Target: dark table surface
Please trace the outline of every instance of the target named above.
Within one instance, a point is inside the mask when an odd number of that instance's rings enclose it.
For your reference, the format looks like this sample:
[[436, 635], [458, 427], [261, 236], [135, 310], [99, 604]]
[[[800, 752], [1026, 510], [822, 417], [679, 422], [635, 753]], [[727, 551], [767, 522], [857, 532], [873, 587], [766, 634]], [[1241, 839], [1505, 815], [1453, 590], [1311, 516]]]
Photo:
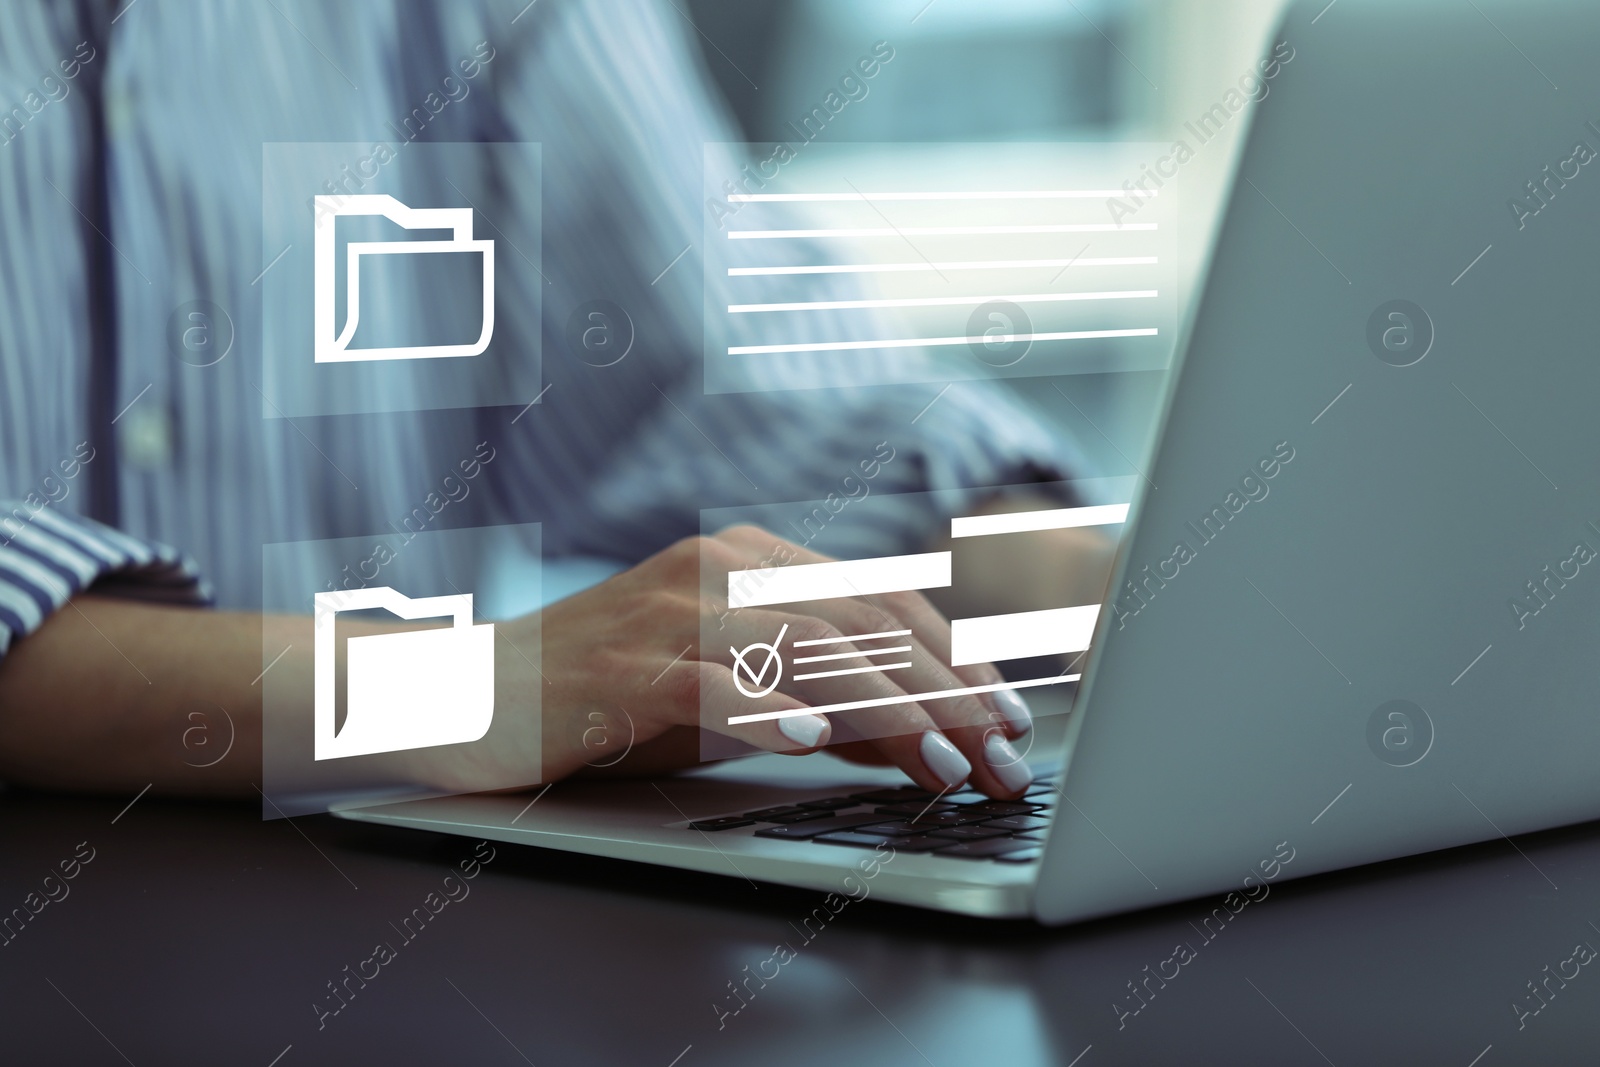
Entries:
[[[807, 942], [797, 926], [820, 902], [820, 894], [501, 844], [459, 897], [406, 939], [398, 926], [474, 854], [470, 840], [319, 817], [263, 823], [255, 806], [0, 794], [0, 916], [21, 908], [0, 948], [0, 1064], [1589, 1064], [1600, 1060], [1600, 968], [1572, 962], [1580, 942], [1600, 947], [1600, 823], [1276, 885], [1209, 943], [1192, 926], [1217, 902], [1203, 901], [1062, 929], [956, 918], [867, 900], [850, 904]], [[1165, 988], [1152, 979], [1137, 1014], [1129, 984], [1164, 966], [1179, 941], [1199, 947]], [[377, 974], [331, 1014], [330, 984], [358, 970]], [[775, 975], [736, 1012], [730, 986], [758, 970]], [[766, 963], [780, 941], [796, 947], [782, 968]], [[363, 963], [385, 941], [394, 957], [381, 965]]]

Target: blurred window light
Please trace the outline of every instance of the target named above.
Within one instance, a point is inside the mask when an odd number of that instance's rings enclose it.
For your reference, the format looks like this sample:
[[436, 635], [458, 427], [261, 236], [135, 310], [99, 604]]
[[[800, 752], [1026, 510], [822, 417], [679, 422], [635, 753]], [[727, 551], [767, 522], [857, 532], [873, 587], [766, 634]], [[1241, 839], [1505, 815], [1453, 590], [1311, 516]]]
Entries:
[[707, 45], [708, 64], [752, 142], [780, 138], [786, 125], [811, 112], [879, 41], [887, 42], [895, 56], [829, 128], [829, 141], [1025, 141], [1070, 136], [1101, 136], [1124, 123], [1126, 108], [1117, 90], [1124, 73], [1116, 67], [1136, 5], [1132, 0], [926, 0], [794, 0], [769, 6], [760, 21], [741, 8], [747, 0], [697, 0], [694, 6], [697, 24], [725, 54], [758, 59], [761, 70], [747, 70], [761, 87], [759, 93]]

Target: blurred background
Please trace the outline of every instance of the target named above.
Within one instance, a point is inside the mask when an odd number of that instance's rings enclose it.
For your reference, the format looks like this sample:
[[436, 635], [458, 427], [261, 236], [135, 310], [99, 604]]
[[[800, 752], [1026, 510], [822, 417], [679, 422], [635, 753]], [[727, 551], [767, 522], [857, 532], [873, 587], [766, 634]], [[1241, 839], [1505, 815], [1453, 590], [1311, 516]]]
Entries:
[[[805, 115], [875, 41], [886, 40], [896, 49], [892, 67], [870, 83], [870, 106], [846, 107], [817, 139], [832, 145], [854, 145], [865, 167], [889, 145], [911, 142], [1169, 142], [1186, 135], [1183, 124], [1204, 114], [1270, 47], [1281, 0], [876, 0], [870, 5], [851, 0], [683, 0], [711, 72], [747, 142], [793, 140], [788, 124]], [[1009, 378], [1009, 385], [1045, 415], [1068, 426], [1102, 472], [1124, 473], [1145, 442], [1166, 372], [1153, 370], [1077, 374], [1071, 379], [1072, 407], [1033, 378]], [[1178, 323], [1184, 322], [1204, 254], [1222, 209], [1226, 180], [1246, 122], [1235, 120], [1205, 144], [1162, 190], [1163, 217], [1174, 221], [1180, 238], [1168, 243]]]

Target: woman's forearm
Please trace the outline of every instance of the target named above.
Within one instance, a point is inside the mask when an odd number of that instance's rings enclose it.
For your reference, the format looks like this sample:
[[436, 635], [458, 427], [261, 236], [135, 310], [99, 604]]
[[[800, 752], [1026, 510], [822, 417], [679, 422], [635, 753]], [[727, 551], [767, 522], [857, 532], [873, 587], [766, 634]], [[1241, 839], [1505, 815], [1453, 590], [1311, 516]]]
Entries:
[[150, 784], [163, 793], [252, 796], [261, 774], [261, 671], [264, 626], [291, 622], [263, 616], [151, 605], [85, 594], [51, 617], [37, 632], [15, 642], [0, 666], [0, 781], [37, 787], [118, 792], [140, 790]]
[[[538, 782], [539, 768], [517, 726], [531, 717], [504, 713], [490, 747], [506, 758], [499, 764], [468, 746], [454, 745], [320, 761], [313, 759], [313, 624], [310, 616], [281, 616], [161, 606], [82, 595], [14, 645], [0, 665], [0, 781], [44, 788], [121, 793], [147, 787], [169, 795], [256, 796], [259, 788], [272, 804], [291, 794], [326, 794], [394, 787], [453, 792]], [[503, 637], [505, 663], [496, 671], [509, 692], [526, 655]], [[421, 624], [339, 623], [345, 637], [390, 633]], [[342, 675], [348, 641], [339, 641], [335, 672]]]

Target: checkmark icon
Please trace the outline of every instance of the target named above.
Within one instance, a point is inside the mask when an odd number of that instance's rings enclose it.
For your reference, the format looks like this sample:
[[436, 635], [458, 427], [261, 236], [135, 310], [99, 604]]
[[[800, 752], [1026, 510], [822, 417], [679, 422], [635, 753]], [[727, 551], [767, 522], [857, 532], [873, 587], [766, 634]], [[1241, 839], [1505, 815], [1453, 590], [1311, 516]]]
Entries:
[[[746, 697], [757, 698], [762, 697], [772, 692], [782, 680], [783, 664], [778, 648], [787, 632], [787, 624], [783, 624], [773, 643], [753, 643], [740, 650], [729, 646], [729, 650], [734, 659], [733, 669], [735, 685]], [[752, 666], [757, 653], [762, 653], [759, 670]], [[772, 674], [771, 682], [765, 681], [770, 670]]]

